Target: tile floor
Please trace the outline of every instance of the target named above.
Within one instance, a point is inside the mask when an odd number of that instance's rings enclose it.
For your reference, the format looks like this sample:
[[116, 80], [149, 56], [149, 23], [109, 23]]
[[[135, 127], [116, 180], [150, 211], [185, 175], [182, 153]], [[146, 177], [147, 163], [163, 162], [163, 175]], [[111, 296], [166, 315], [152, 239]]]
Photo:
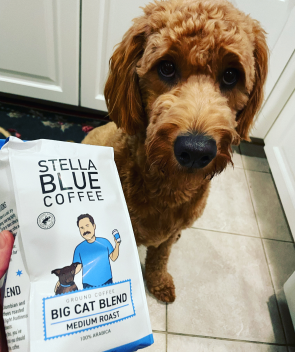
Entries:
[[[211, 193], [203, 216], [195, 222], [192, 228], [183, 231], [181, 239], [173, 246], [168, 268], [175, 281], [177, 298], [173, 304], [162, 304], [147, 292], [147, 297], [155, 343], [144, 351], [151, 352], [263, 352], [295, 352], [295, 335], [282, 286], [295, 270], [295, 251], [294, 242], [285, 217], [262, 146], [257, 146], [244, 142], [234, 153], [234, 170], [230, 167], [219, 176], [212, 180]], [[142, 263], [144, 263], [145, 248], [140, 246], [139, 251]]]

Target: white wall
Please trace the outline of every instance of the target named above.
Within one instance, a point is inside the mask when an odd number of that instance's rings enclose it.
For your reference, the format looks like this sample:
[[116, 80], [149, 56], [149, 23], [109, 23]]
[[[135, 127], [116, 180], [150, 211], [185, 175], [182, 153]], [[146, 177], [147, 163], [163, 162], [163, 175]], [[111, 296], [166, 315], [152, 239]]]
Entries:
[[[295, 48], [295, 37], [290, 31], [294, 32], [293, 24], [295, 17], [295, 0], [230, 0], [233, 4], [247, 14], [259, 21], [268, 34], [267, 35], [267, 41], [270, 51], [270, 60], [269, 75], [266, 83], [265, 92], [265, 101], [269, 98], [281, 75]], [[266, 109], [262, 109], [261, 112], [257, 118], [256, 123], [250, 136], [264, 139], [276, 118], [272, 113], [268, 113]], [[280, 81], [280, 86], [285, 83]], [[271, 103], [270, 98], [268, 105]], [[273, 112], [273, 107], [271, 109]]]
[[251, 17], [258, 20], [266, 31], [268, 33], [267, 38], [267, 42], [271, 51], [273, 49], [280, 35], [287, 20], [291, 10], [295, 5], [295, 0], [234, 0], [230, 0], [234, 5], [247, 14], [250, 14]]

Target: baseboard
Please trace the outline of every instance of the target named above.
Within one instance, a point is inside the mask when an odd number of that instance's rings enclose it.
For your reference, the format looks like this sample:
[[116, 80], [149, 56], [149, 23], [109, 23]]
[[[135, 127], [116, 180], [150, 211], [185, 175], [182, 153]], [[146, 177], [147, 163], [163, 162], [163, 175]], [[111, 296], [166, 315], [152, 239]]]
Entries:
[[38, 110], [42, 110], [54, 113], [63, 115], [67, 115], [84, 118], [98, 119], [99, 120], [109, 121], [107, 113], [96, 110], [83, 107], [66, 104], [52, 102], [45, 100], [38, 99], [26, 97], [5, 93], [0, 93], [0, 102], [13, 105], [21, 106], [29, 108]]
[[263, 146], [263, 147], [265, 146], [264, 139], [260, 138], [252, 137], [250, 137], [251, 141], [250, 143], [252, 144], [259, 145]]

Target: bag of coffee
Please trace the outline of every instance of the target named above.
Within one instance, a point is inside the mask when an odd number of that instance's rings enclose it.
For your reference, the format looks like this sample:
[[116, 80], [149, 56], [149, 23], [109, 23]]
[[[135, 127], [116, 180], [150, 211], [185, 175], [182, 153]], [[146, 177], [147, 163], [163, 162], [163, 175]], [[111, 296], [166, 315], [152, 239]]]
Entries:
[[19, 350], [23, 352], [70, 352], [133, 351], [151, 345], [153, 341], [139, 259], [131, 223], [114, 160], [113, 148], [77, 144], [46, 140], [39, 140], [24, 143], [16, 138], [11, 138], [0, 151], [0, 230], [9, 229], [16, 235], [15, 242], [5, 284], [2, 289], [3, 305], [3, 315], [9, 350]]

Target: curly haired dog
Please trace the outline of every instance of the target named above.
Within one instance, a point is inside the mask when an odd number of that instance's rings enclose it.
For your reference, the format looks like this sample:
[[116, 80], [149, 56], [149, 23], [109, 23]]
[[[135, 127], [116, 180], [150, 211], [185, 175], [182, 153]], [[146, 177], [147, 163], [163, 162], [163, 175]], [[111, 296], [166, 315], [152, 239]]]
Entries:
[[267, 73], [268, 52], [264, 32], [259, 23], [235, 8], [232, 4], [224, 0], [171, 0], [150, 2], [144, 9], [144, 15], [134, 20], [134, 24], [127, 32], [110, 60], [110, 72], [105, 88], [105, 95], [110, 117], [114, 122], [95, 129], [88, 134], [82, 143], [110, 146], [114, 148], [116, 162], [130, 214], [137, 244], [147, 246], [145, 277], [149, 291], [162, 301], [171, 302], [175, 300], [175, 289], [172, 276], [167, 272], [167, 264], [172, 245], [179, 237], [182, 230], [191, 226], [195, 220], [201, 216], [205, 207], [212, 177], [222, 172], [232, 160], [231, 144], [238, 145], [241, 139], [249, 140], [249, 133], [255, 115], [263, 101], [263, 88]]

